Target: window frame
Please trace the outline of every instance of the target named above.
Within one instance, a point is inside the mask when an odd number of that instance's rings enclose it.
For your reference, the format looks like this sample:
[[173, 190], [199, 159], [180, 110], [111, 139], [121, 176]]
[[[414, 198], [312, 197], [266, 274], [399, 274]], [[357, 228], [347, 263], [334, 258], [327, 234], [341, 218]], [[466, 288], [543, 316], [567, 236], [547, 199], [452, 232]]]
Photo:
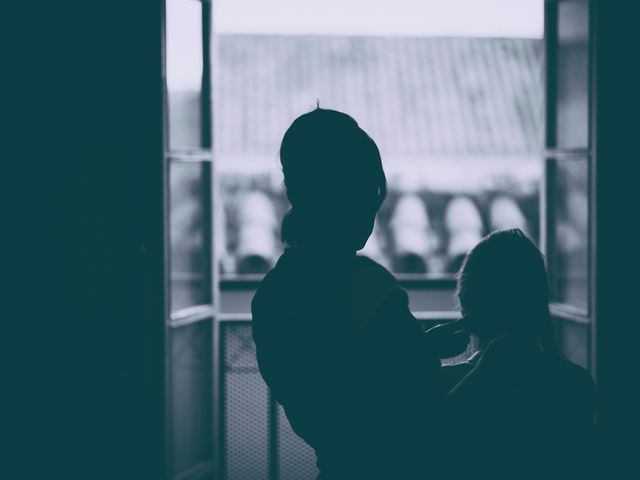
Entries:
[[[199, 100], [200, 120], [200, 136], [198, 148], [171, 147], [169, 143], [169, 97], [166, 68], [167, 42], [167, 12], [165, 0], [162, 21], [163, 93], [163, 136], [164, 240], [165, 316], [164, 320], [165, 332], [164, 348], [165, 394], [165, 466], [166, 478], [184, 480], [215, 475], [219, 462], [216, 431], [218, 426], [217, 365], [216, 359], [218, 306], [219, 302], [218, 275], [216, 267], [214, 224], [216, 203], [215, 198], [215, 177], [213, 161], [212, 96], [211, 73], [212, 9], [211, 0], [177, 0], [200, 3], [202, 10], [202, 74]], [[195, 463], [180, 472], [176, 471], [173, 464], [172, 397], [173, 391], [171, 343], [172, 333], [183, 327], [208, 324], [213, 335], [207, 340], [211, 346], [211, 379], [213, 404], [211, 413], [212, 423], [208, 428], [212, 447], [207, 459]], [[170, 201], [171, 195], [169, 178], [171, 166], [177, 164], [197, 164], [202, 166], [202, 192], [200, 200], [203, 211], [203, 250], [206, 256], [205, 279], [206, 302], [176, 309], [172, 307], [171, 223]]]
[[[594, 13], [593, 2], [589, 0], [545, 0], [544, 11], [545, 24], [544, 33], [544, 65], [545, 79], [544, 86], [545, 108], [544, 117], [545, 121], [543, 195], [541, 195], [541, 226], [542, 250], [547, 259], [547, 265], [551, 285], [555, 284], [555, 231], [553, 220], [555, 212], [554, 189], [558, 162], [582, 159], [587, 163], [587, 188], [589, 224], [587, 234], [587, 309], [581, 309], [567, 303], [552, 300], [549, 305], [555, 325], [565, 322], [585, 329], [587, 354], [587, 368], [594, 374], [595, 362], [595, 338], [596, 320], [595, 316], [596, 268], [595, 258], [596, 242], [595, 233], [597, 229], [595, 183], [594, 174], [596, 161], [595, 152], [595, 128], [594, 93], [596, 89], [594, 51]], [[558, 60], [558, 12], [559, 4], [577, 1], [585, 4], [588, 10], [587, 29], [587, 106], [588, 117], [587, 145], [580, 147], [566, 147], [558, 146], [557, 137], [557, 71], [556, 67]]]

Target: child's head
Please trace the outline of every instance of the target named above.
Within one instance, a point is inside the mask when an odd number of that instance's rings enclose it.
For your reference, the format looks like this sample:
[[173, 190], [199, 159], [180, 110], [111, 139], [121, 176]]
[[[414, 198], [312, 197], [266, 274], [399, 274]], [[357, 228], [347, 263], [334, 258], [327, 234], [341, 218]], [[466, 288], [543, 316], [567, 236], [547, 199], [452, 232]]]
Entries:
[[283, 241], [292, 246], [307, 246], [354, 251], [363, 248], [372, 231], [375, 216], [386, 195], [386, 180], [379, 151], [374, 141], [361, 129], [353, 118], [341, 112], [318, 108], [297, 118], [285, 133], [280, 150], [280, 157], [283, 170], [287, 197], [293, 207], [283, 220], [282, 233]]
[[548, 304], [548, 291], [547, 276], [543, 256], [533, 243], [518, 229], [495, 231], [480, 241], [467, 255], [458, 274], [457, 294], [463, 314], [468, 317], [471, 331], [479, 337], [483, 343], [504, 334], [513, 333], [535, 337], [546, 343], [552, 341], [552, 330]]

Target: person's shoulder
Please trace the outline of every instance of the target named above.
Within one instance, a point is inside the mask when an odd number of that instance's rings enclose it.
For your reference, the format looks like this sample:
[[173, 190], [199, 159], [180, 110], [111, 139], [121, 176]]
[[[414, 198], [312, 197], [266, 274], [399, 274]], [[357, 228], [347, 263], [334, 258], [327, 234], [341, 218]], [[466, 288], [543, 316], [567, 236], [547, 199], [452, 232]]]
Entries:
[[576, 412], [588, 417], [592, 416], [595, 412], [597, 401], [597, 387], [591, 375], [587, 370], [563, 357], [560, 362], [562, 366], [559, 370], [562, 374], [558, 379], [559, 387], [565, 389], [568, 401]]
[[582, 398], [593, 398], [595, 402], [596, 391], [596, 385], [590, 373], [584, 368], [566, 360], [565, 366], [567, 378], [571, 378], [572, 383], [579, 392]]
[[290, 284], [291, 270], [290, 254], [286, 250], [280, 257], [273, 268], [265, 275], [260, 283], [252, 300], [251, 310], [254, 315], [275, 301], [277, 304], [277, 298], [281, 292], [285, 292], [288, 288], [288, 284]]
[[375, 282], [388, 287], [399, 287], [397, 280], [390, 271], [380, 264], [365, 255], [356, 255], [355, 268], [355, 274], [359, 277], [370, 282]]
[[[365, 256], [357, 255], [355, 259], [355, 266], [348, 286], [353, 305], [362, 316], [374, 316], [375, 312], [386, 311], [403, 312], [408, 309], [408, 296], [396, 279], [385, 267]], [[387, 318], [383, 314], [381, 318]]]
[[382, 265], [363, 255], [357, 255], [355, 261], [351, 286], [356, 290], [367, 296], [370, 302], [377, 303], [382, 300], [400, 300], [405, 304], [408, 296], [393, 274]]
[[590, 390], [595, 389], [595, 384], [589, 372], [584, 368], [574, 363], [566, 358], [562, 357], [555, 360], [561, 365], [560, 371], [564, 382], [570, 383], [574, 388], [578, 387], [584, 390]]
[[467, 362], [456, 363], [458, 364], [442, 365], [442, 373], [443, 379], [445, 383], [445, 387], [447, 391], [451, 390], [454, 387], [468, 374], [473, 370], [474, 364]]

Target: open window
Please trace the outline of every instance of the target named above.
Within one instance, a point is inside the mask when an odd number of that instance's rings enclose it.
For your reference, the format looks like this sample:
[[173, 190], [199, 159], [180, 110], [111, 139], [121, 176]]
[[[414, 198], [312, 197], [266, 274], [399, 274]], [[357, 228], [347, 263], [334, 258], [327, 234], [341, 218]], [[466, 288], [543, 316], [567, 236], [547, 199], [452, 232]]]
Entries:
[[[258, 280], [272, 267], [283, 248], [279, 238], [280, 220], [288, 208], [278, 161], [279, 141], [293, 119], [317, 105], [349, 112], [379, 144], [390, 189], [364, 253], [392, 270], [408, 290], [414, 312], [455, 312], [455, 274], [466, 252], [483, 236], [498, 228], [520, 227], [540, 244], [540, 189], [543, 172], [543, 79], [542, 0], [525, 2], [526, 16], [511, 10], [489, 12], [495, 22], [464, 22], [456, 5], [406, 1], [397, 6], [381, 1], [371, 3], [371, 18], [346, 5], [338, 16], [336, 2], [307, 4], [304, 10], [291, 1], [256, 2], [217, 0], [213, 34], [215, 159], [220, 196], [218, 241], [222, 296], [221, 312], [248, 312], [249, 300]], [[458, 2], [484, 15], [487, 7], [480, 2]], [[254, 16], [242, 15], [242, 9], [250, 5], [257, 9]], [[317, 20], [311, 23], [305, 9], [312, 9]]]
[[262, 276], [274, 263], [282, 249], [279, 239], [280, 218], [287, 208], [277, 156], [280, 139], [293, 118], [316, 105], [350, 112], [379, 144], [391, 189], [365, 253], [391, 268], [409, 291], [412, 309], [425, 324], [458, 318], [453, 293], [459, 260], [482, 236], [497, 228], [520, 227], [546, 251], [550, 274], [553, 311], [561, 347], [575, 363], [591, 365], [592, 287], [591, 137], [589, 23], [588, 0], [557, 0], [545, 2], [544, 30], [519, 38], [515, 35], [454, 38], [450, 35], [338, 33], [328, 35], [288, 32], [262, 34], [224, 30], [217, 16], [246, 3], [229, 0], [165, 0], [165, 137], [167, 278], [166, 335], [168, 470], [171, 479], [316, 478], [312, 451], [294, 434], [259, 375], [251, 333], [250, 301]]
[[[363, 29], [362, 15], [343, 2], [293, 2], [284, 0], [268, 2], [216, 0], [212, 50], [213, 76], [214, 152], [217, 188], [221, 201], [217, 206], [217, 238], [220, 299], [218, 323], [220, 427], [218, 431], [222, 478], [315, 479], [314, 452], [293, 433], [280, 407], [272, 400], [257, 368], [251, 333], [250, 302], [260, 279], [274, 264], [283, 248], [279, 238], [280, 218], [288, 210], [278, 158], [279, 143], [287, 127], [300, 114], [319, 106], [344, 111], [352, 115], [379, 145], [389, 183], [389, 195], [380, 211], [374, 233], [363, 252], [394, 271], [408, 291], [413, 312], [426, 326], [458, 317], [454, 294], [456, 272], [464, 255], [480, 238], [495, 229], [519, 227], [540, 243], [540, 198], [543, 173], [544, 52], [542, 2], [529, 2], [525, 33], [497, 31], [482, 25], [474, 33], [434, 30], [427, 35], [422, 24], [432, 22], [431, 29], [462, 23], [459, 11], [442, 3], [404, 1], [394, 8], [390, 2], [370, 2], [368, 6], [385, 12], [383, 36]], [[480, 13], [487, 7], [480, 2], [465, 2]], [[496, 17], [513, 18], [513, 12], [491, 12]], [[305, 20], [312, 9], [316, 27]]]
[[164, 38], [165, 68], [165, 138], [164, 152], [166, 206], [165, 226], [167, 298], [165, 325], [167, 432], [167, 477], [174, 479], [212, 479], [216, 466], [214, 439], [215, 405], [214, 401], [216, 292], [213, 239], [213, 183], [211, 109], [210, 52], [211, 8], [206, 0], [165, 0], [165, 34]]
[[587, 368], [592, 366], [592, 327], [593, 323], [592, 292], [592, 281], [594, 277], [592, 258], [593, 246], [592, 236], [594, 219], [592, 189], [593, 137], [591, 103], [592, 75], [590, 43], [590, 17], [588, 0], [546, 1], [545, 29], [546, 67], [546, 129], [545, 152], [546, 161], [545, 176], [545, 242], [550, 281], [552, 310], [560, 346], [572, 361]]

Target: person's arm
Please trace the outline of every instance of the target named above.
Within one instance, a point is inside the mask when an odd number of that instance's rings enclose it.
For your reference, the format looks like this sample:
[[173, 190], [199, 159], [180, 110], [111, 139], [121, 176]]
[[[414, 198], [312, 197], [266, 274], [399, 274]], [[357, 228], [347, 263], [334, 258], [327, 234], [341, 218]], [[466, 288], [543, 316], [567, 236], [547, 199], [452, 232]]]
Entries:
[[433, 327], [426, 331], [427, 341], [430, 345], [430, 350], [434, 352], [440, 359], [452, 358], [461, 354], [465, 351], [470, 341], [470, 337], [465, 320], [463, 319], [455, 321], [440, 324]]
[[399, 430], [412, 431], [417, 435], [427, 435], [433, 419], [444, 395], [444, 386], [439, 358], [420, 325], [410, 311], [406, 292], [397, 286], [392, 289], [379, 306], [374, 316], [373, 324], [376, 329], [375, 336], [378, 350], [384, 363], [384, 376], [381, 380], [393, 389], [390, 408], [393, 413], [396, 426]]
[[486, 393], [488, 386], [496, 382], [503, 384], [507, 383], [511, 380], [522, 377], [526, 370], [526, 365], [521, 361], [529, 356], [525, 352], [530, 352], [538, 348], [535, 343], [512, 335], [506, 335], [492, 341], [480, 351], [479, 358], [476, 364], [467, 375], [462, 378], [447, 394], [447, 403], [452, 404], [460, 404], [467, 401], [471, 403], [482, 397]]

